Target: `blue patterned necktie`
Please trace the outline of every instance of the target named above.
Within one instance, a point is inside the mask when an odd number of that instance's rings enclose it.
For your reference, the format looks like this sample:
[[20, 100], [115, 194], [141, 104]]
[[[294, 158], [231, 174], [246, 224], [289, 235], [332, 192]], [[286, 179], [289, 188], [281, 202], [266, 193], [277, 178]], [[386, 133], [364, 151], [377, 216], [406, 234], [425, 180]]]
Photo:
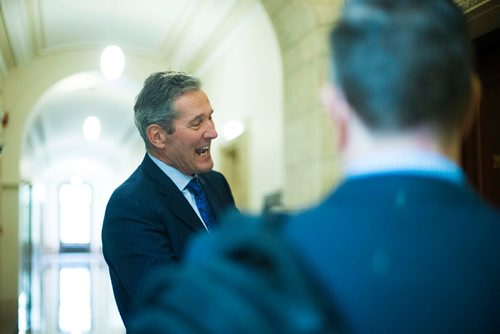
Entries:
[[211, 211], [206, 194], [201, 187], [196, 177], [190, 181], [186, 187], [194, 196], [198, 210], [208, 230], [211, 230], [214, 226], [212, 218], [213, 217]]

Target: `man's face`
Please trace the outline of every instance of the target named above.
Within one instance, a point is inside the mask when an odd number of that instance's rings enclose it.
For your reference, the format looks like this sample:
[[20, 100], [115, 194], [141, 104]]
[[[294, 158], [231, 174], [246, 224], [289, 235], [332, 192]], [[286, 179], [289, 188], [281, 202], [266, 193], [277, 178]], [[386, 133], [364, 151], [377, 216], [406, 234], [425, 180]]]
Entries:
[[174, 104], [174, 108], [179, 114], [177, 118], [173, 121], [173, 126], [175, 130], [173, 134], [167, 134], [165, 146], [162, 153], [163, 159], [167, 164], [177, 169], [187, 175], [192, 175], [196, 173], [202, 173], [210, 171], [213, 167], [213, 162], [210, 151], [211, 141], [218, 136], [212, 117], [213, 110], [206, 94], [201, 90], [186, 93], [177, 98]]

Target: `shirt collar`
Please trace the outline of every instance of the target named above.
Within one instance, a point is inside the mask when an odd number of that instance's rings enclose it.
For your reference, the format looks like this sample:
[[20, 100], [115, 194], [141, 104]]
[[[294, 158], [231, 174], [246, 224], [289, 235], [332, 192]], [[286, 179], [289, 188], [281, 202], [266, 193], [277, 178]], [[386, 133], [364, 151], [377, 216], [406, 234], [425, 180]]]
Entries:
[[194, 176], [189, 176], [184, 174], [175, 168], [166, 164], [149, 153], [147, 153], [148, 155], [157, 166], [168, 176], [179, 189], [182, 192], [193, 177]]
[[434, 177], [448, 180], [457, 183], [465, 183], [465, 178], [464, 174], [459, 166], [445, 156], [436, 153], [420, 150], [384, 150], [365, 155], [356, 159], [347, 165], [345, 171], [346, 178], [352, 178], [383, 174], [407, 174]]

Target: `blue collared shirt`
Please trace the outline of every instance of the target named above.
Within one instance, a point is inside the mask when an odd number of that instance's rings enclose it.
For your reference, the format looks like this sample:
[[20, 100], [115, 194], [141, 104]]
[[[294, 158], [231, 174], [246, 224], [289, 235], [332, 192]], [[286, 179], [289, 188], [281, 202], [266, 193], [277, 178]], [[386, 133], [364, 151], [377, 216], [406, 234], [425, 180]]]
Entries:
[[193, 194], [186, 189], [188, 183], [196, 176], [189, 176], [184, 174], [175, 168], [170, 166], [148, 153], [147, 153], [154, 163], [168, 176], [182, 193], [198, 216], [202, 222], [205, 228], [208, 232], [208, 229], [203, 220], [199, 211]]
[[465, 176], [461, 168], [445, 156], [432, 152], [420, 150], [386, 150], [384, 151], [378, 151], [361, 157], [346, 166], [345, 175], [347, 179], [376, 175], [391, 174], [401, 174], [418, 175], [443, 179], [459, 184], [463, 184], [466, 180]]

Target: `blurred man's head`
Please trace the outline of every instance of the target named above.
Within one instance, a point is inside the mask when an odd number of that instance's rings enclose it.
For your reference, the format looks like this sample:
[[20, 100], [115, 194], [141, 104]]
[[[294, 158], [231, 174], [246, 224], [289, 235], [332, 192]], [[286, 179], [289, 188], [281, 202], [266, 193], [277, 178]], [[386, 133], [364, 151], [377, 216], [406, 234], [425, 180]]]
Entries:
[[213, 168], [213, 161], [210, 153], [211, 141], [218, 136], [212, 118], [213, 110], [207, 96], [201, 89], [200, 79], [181, 72], [168, 71], [155, 73], [145, 80], [144, 86], [137, 98], [135, 106], [135, 123], [145, 143], [147, 151], [162, 161], [187, 175], [208, 172]]
[[332, 52], [332, 80], [336, 96], [344, 99], [345, 105], [349, 107], [364, 126], [374, 135], [395, 135], [422, 128], [432, 131], [443, 139], [454, 134], [462, 125], [470, 109], [471, 91], [477, 90], [477, 80], [474, 75], [474, 60], [472, 47], [467, 35], [463, 14], [452, 0], [350, 0], [346, 2], [343, 14], [331, 33], [330, 37]]

